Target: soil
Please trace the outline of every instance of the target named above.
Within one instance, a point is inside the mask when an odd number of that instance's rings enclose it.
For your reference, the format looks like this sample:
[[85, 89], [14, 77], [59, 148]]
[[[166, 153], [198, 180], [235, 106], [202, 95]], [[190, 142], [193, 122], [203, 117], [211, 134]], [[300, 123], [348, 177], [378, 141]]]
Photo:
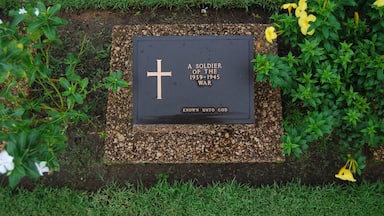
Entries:
[[[325, 149], [321, 144], [312, 146], [304, 156], [299, 159], [287, 157], [285, 162], [275, 163], [191, 164], [130, 164], [108, 165], [103, 164], [104, 140], [100, 134], [105, 128], [105, 119], [107, 96], [105, 92], [98, 92], [98, 95], [91, 95], [88, 103], [96, 107], [90, 113], [95, 125], [85, 123], [72, 126], [69, 130], [69, 147], [58, 157], [61, 164], [61, 171], [35, 181], [28, 179], [23, 179], [21, 186], [29, 188], [39, 183], [57, 187], [65, 186], [78, 189], [96, 190], [114, 182], [121, 185], [132, 184], [146, 187], [156, 184], [158, 178], [167, 177], [169, 182], [180, 181], [192, 181], [196, 184], [204, 186], [216, 182], [226, 182], [234, 179], [239, 183], [251, 185], [258, 185], [289, 182], [298, 179], [304, 184], [320, 184], [338, 181], [333, 177], [344, 162], [336, 159], [340, 157], [336, 150], [332, 151]], [[159, 8], [155, 10], [102, 11], [91, 10], [68, 12], [62, 12], [59, 16], [68, 20], [69, 24], [60, 30], [64, 44], [65, 49], [72, 52], [77, 51], [83, 35], [87, 36], [87, 51], [83, 57], [85, 71], [82, 75], [102, 78], [109, 69], [109, 50], [111, 42], [111, 33], [113, 25], [148, 24], [165, 24], [238, 23], [270, 23], [270, 12], [257, 8], [250, 8], [248, 12], [243, 9], [219, 10], [208, 10], [208, 14], [201, 14], [199, 9], [173, 10]], [[384, 180], [384, 167], [382, 163], [370, 160], [362, 176], [358, 177], [359, 182], [363, 178], [368, 181]], [[0, 182], [6, 183], [5, 177], [1, 177]]]

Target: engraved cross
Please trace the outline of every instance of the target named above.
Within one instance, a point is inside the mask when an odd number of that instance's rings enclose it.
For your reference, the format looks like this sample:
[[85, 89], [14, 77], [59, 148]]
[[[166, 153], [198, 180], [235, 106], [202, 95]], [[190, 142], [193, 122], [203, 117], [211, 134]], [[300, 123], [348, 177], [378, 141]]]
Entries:
[[172, 76], [172, 72], [162, 72], [161, 69], [161, 64], [162, 60], [161, 59], [157, 59], [157, 71], [155, 72], [147, 72], [147, 77], [151, 77], [153, 76], [157, 77], [157, 98], [158, 100], [162, 99], [162, 84], [161, 77], [164, 76]]

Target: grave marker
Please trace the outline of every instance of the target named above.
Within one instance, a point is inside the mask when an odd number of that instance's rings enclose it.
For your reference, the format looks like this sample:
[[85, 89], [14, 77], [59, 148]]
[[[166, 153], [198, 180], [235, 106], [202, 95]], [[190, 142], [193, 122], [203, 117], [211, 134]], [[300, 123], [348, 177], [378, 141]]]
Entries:
[[166, 36], [161, 37], [133, 37], [133, 86], [134, 124], [208, 124], [216, 123], [220, 124], [239, 123], [254, 123], [254, 73], [252, 69], [253, 49], [253, 36]]
[[[129, 82], [129, 87], [122, 89], [116, 93], [109, 92], [106, 123], [107, 133], [104, 158], [107, 163], [201, 163], [224, 162], [236, 163], [284, 161], [279, 139], [282, 133], [282, 110], [279, 90], [273, 90], [268, 83], [255, 83], [251, 60], [254, 53], [276, 53], [276, 44], [268, 44], [264, 38], [264, 31], [267, 25], [258, 24], [176, 24], [174, 25], [147, 25], [115, 26], [112, 33], [111, 70], [115, 71], [119, 70], [123, 71], [123, 78]], [[197, 48], [189, 56], [181, 47]], [[238, 62], [234, 59], [240, 56], [246, 56]], [[231, 37], [235, 45], [230, 45]], [[242, 41], [236, 45], [236, 40]], [[205, 99], [204, 94], [210, 95]]]

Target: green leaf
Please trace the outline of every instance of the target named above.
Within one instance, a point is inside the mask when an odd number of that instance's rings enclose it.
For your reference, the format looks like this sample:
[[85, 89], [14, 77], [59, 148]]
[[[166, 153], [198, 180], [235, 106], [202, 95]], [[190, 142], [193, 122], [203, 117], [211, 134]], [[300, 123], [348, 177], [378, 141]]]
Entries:
[[324, 27], [321, 29], [323, 34], [324, 38], [328, 38], [329, 36], [329, 28], [325, 27]]
[[377, 74], [377, 79], [380, 81], [384, 81], [384, 70], [382, 69], [378, 69]]
[[26, 150], [27, 144], [27, 135], [24, 131], [17, 134], [10, 134], [9, 137], [8, 143], [6, 147], [8, 152], [13, 156], [16, 158], [21, 158]]
[[[66, 59], [65, 63], [69, 65], [75, 65], [79, 63], [80, 63], [80, 59], [76, 57], [73, 53], [67, 53]], [[70, 70], [66, 72], [69, 73], [73, 72], [73, 69], [72, 71]]]
[[119, 80], [117, 83], [118, 88], [119, 87], [122, 87], [123, 88], [128, 86], [128, 83], [127, 82], [123, 80]]
[[75, 93], [74, 92], [73, 97], [76, 102], [76, 103], [81, 104], [83, 104], [83, 98], [80, 94], [76, 93]]
[[350, 108], [346, 110], [346, 114], [343, 118], [343, 120], [344, 120], [348, 123], [354, 126], [356, 126], [358, 122], [359, 122], [362, 115], [362, 114], [355, 109]]
[[81, 80], [80, 85], [80, 86], [82, 90], [86, 88], [87, 87], [89, 82], [88, 78], [85, 78]]
[[47, 13], [49, 17], [52, 17], [61, 9], [61, 5], [59, 4], [57, 4], [51, 7], [48, 7], [47, 9]]
[[45, 35], [49, 40], [54, 41], [57, 39], [57, 36], [55, 28], [51, 26], [45, 26], [44, 28], [43, 26], [43, 31]]
[[59, 84], [67, 90], [71, 88], [71, 86], [67, 79], [63, 77], [62, 76], [59, 80]]
[[[8, 143], [5, 147], [7, 152], [12, 156], [14, 157], [18, 155], [17, 153], [17, 149], [16, 142], [13, 140], [16, 138], [12, 137], [9, 137]], [[10, 142], [13, 141], [15, 142]]]
[[74, 98], [72, 97], [68, 97], [67, 100], [67, 106], [68, 110], [73, 109], [75, 102]]
[[40, 174], [38, 172], [34, 161], [30, 160], [26, 163], [24, 163], [25, 175], [32, 178], [36, 179], [40, 177]]
[[27, 31], [29, 33], [33, 33], [39, 31], [40, 31], [40, 30], [44, 24], [45, 24], [43, 20], [35, 20], [37, 21], [33, 22], [28, 26]]
[[45, 12], [46, 10], [46, 6], [41, 2], [37, 2], [37, 8], [38, 8], [40, 12]]
[[11, 25], [13, 26], [17, 26], [19, 24], [26, 18], [26, 14], [18, 14], [19, 13], [15, 11], [17, 13], [18, 15], [14, 18]]
[[111, 72], [109, 77], [104, 78], [104, 86], [108, 88], [112, 88], [112, 91], [116, 92], [117, 91], [119, 87], [127, 87], [128, 85], [129, 84], [125, 81], [121, 79], [122, 75], [122, 72], [120, 71], [116, 71], [118, 72]]
[[9, 185], [11, 188], [15, 188], [17, 185], [25, 175], [25, 171], [20, 171], [20, 168], [16, 167], [14, 167], [16, 168], [12, 171], [10, 176], [9, 177]]
[[56, 153], [62, 152], [68, 145], [65, 143], [58, 143], [54, 145], [52, 150]]
[[64, 19], [62, 19], [58, 17], [50, 17], [49, 20], [53, 23], [50, 23], [54, 26], [62, 26], [68, 24], [68, 21]]
[[24, 114], [25, 110], [22, 108], [18, 108], [20, 109], [15, 109], [12, 114], [12, 116], [16, 118], [20, 117]]
[[35, 49], [40, 49], [44, 48], [44, 44], [42, 43], [35, 43], [31, 46]]

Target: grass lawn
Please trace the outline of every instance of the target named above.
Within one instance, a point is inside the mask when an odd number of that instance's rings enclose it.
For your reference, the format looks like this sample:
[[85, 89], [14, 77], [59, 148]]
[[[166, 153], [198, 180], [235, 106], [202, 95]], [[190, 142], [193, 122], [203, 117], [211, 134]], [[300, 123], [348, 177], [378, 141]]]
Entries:
[[[27, 4], [29, 3], [33, 4], [39, 1], [44, 3], [48, 5], [51, 4], [61, 4], [64, 8], [68, 10], [89, 9], [114, 9], [125, 10], [134, 8], [138, 9], [140, 8], [155, 9], [160, 7], [171, 8], [183, 9], [187, 9], [194, 7], [203, 7], [208, 6], [213, 9], [226, 8], [240, 8], [249, 9], [249, 7], [256, 6], [262, 7], [268, 10], [277, 10], [284, 1], [285, 0], [235, 0], [237, 1], [229, 0], [198, 0], [200, 1], [192, 0], [86, 0], [88, 1], [80, 0], [25, 0], [21, 1]], [[0, 3], [0, 8], [11, 8], [15, 6], [15, 0], [2, 0]]]
[[341, 185], [337, 184], [318, 186], [306, 186], [296, 182], [283, 185], [274, 184], [269, 186], [255, 187], [240, 185], [234, 181], [224, 184], [214, 184], [208, 187], [198, 187], [191, 183], [179, 183], [169, 184], [164, 180], [160, 180], [155, 186], [147, 189], [136, 189], [130, 186], [122, 187], [110, 186], [95, 192], [78, 191], [65, 188], [56, 189], [40, 186], [31, 191], [23, 189], [17, 189], [13, 191], [8, 188], [0, 187], [0, 215], [354, 215], [384, 215], [384, 183], [380, 182], [376, 183], [345, 184]]

